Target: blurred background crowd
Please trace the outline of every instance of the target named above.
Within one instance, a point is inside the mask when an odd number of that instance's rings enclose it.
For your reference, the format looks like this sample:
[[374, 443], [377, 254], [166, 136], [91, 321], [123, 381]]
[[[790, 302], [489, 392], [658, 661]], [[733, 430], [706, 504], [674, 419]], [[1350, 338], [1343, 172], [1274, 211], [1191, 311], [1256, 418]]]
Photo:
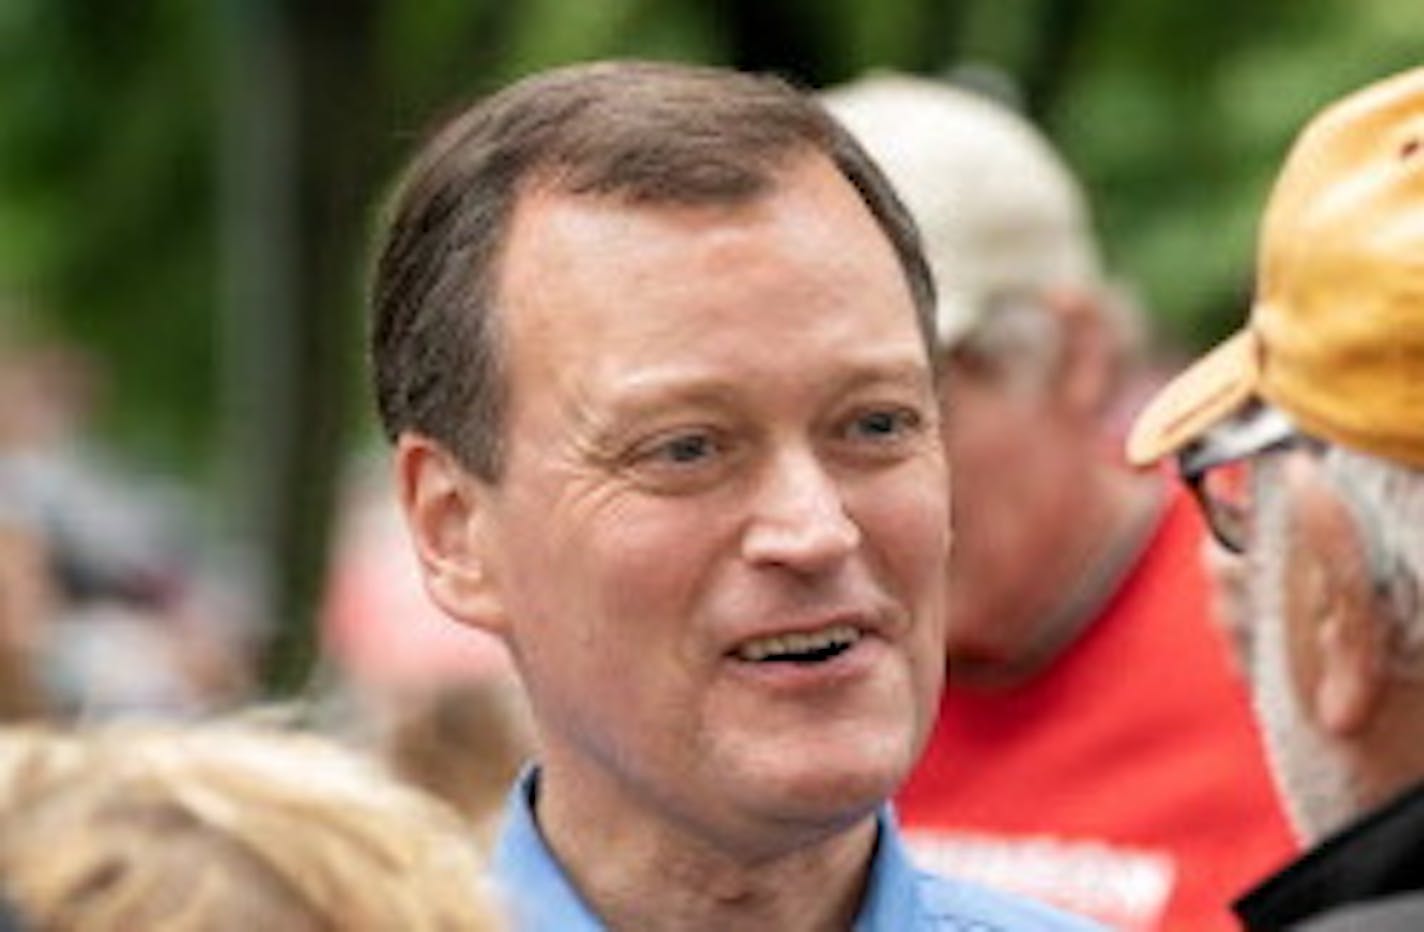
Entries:
[[118, 718], [192, 719], [258, 705], [380, 751], [399, 772], [452, 801], [482, 829], [531, 743], [517, 689], [499, 645], [441, 619], [426, 602], [396, 513], [362, 381], [362, 271], [374, 206], [399, 157], [450, 106], [539, 67], [600, 56], [673, 58], [776, 71], [809, 88], [832, 87], [880, 67], [944, 79], [1000, 99], [1042, 130], [1084, 184], [1107, 261], [1149, 319], [1162, 372], [1236, 327], [1246, 305], [1258, 211], [1290, 137], [1323, 101], [1421, 58], [1424, 18], [1400, 0], [1169, 3], [1164, 0], [877, 0], [588, 0], [344, 2], [7, 0], [0, 12], [0, 717], [7, 721], [108, 722]]

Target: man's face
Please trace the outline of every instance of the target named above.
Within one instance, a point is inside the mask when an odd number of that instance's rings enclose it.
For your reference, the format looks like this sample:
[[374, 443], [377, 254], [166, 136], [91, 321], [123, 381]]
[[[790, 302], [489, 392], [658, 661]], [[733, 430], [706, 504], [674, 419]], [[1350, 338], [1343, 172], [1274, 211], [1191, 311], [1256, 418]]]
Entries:
[[607, 200], [529, 191], [514, 214], [499, 290], [511, 389], [505, 474], [487, 493], [483, 536], [505, 628], [542, 727], [546, 773], [628, 801], [656, 818], [726, 844], [752, 843], [769, 828], [816, 833], [842, 827], [890, 794], [914, 762], [933, 717], [943, 669], [942, 607], [948, 532], [946, 485], [930, 370], [904, 275], [888, 242], [848, 183], [823, 159], [806, 159], [786, 171], [774, 193], [739, 207], [634, 207]]
[[1046, 588], [1036, 582], [1055, 561], [1070, 528], [1072, 498], [1084, 492], [1079, 478], [1095, 454], [1095, 427], [1055, 400], [1048, 391], [1014, 382], [1000, 373], [970, 369], [952, 361], [946, 388], [946, 447], [954, 489], [953, 526], [955, 531], [949, 592], [948, 649], [952, 661], [968, 669], [1011, 666], [1038, 645], [1038, 621], [1048, 615], [1049, 606], [1033, 599]]

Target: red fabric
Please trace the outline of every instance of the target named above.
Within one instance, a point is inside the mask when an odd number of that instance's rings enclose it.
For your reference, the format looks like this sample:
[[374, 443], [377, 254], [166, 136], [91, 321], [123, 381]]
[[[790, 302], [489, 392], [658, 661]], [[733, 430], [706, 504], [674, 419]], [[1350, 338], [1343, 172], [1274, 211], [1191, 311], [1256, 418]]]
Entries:
[[[959, 862], [947, 864], [961, 874], [985, 870], [1030, 893], [1097, 916], [1119, 928], [1204, 931], [1239, 928], [1226, 909], [1230, 900], [1287, 859], [1296, 848], [1270, 779], [1245, 688], [1231, 664], [1224, 635], [1210, 617], [1210, 592], [1198, 551], [1204, 530], [1192, 502], [1178, 491], [1147, 550], [1095, 623], [1049, 670], [1021, 688], [991, 695], [947, 688], [930, 746], [897, 801], [910, 841], [933, 865], [949, 844]], [[1140, 876], [1116, 889], [1111, 874], [1135, 869]], [[1157, 902], [1153, 878], [1167, 881]]]

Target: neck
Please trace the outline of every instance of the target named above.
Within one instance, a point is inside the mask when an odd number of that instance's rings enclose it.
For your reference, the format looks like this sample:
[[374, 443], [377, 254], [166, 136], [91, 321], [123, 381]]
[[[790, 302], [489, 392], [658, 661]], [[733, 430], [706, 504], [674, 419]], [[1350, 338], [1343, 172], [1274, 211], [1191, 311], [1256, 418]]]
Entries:
[[953, 666], [952, 675], [957, 683], [987, 689], [1009, 688], [1035, 676], [1079, 637], [1101, 611], [1148, 540], [1162, 506], [1162, 485], [1156, 474], [1140, 474], [1113, 466], [1101, 466], [1087, 471], [1078, 484], [1069, 512], [1058, 523], [1065, 531], [1054, 536], [1036, 571], [1030, 574], [1016, 604], [1005, 609], [1017, 613], [1013, 629], [1033, 631], [1032, 640], [1011, 659]]
[[876, 836], [875, 817], [865, 816], [847, 830], [831, 831], [810, 844], [738, 845], [711, 838], [692, 825], [674, 823], [646, 800], [632, 800], [611, 786], [614, 781], [569, 774], [547, 759], [541, 773], [536, 812], [542, 835], [584, 898], [610, 929], [713, 930], [842, 930], [850, 928], [864, 889]]

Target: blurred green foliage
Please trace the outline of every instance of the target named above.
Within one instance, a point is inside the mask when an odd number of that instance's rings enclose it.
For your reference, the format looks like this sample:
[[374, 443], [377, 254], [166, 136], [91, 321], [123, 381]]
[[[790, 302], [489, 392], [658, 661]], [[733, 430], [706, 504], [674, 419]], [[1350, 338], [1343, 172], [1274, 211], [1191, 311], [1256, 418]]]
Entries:
[[1117, 272], [1137, 286], [1168, 338], [1192, 350], [1213, 342], [1241, 323], [1249, 300], [1256, 228], [1271, 183], [1293, 139], [1306, 120], [1328, 102], [1377, 78], [1424, 63], [1424, 19], [1401, 0], [1298, 0], [1253, 4], [1150, 2], [1123, 4], [1086, 37], [1079, 65], [1068, 78], [1058, 109], [1046, 117], [1047, 127], [1085, 179], [1094, 199], [1101, 230]]
[[[1088, 183], [1116, 272], [1136, 286], [1171, 338], [1195, 347], [1216, 338], [1238, 319], [1248, 287], [1254, 225], [1274, 171], [1299, 124], [1324, 102], [1357, 85], [1424, 59], [1424, 18], [1404, 0], [1297, 0], [1244, 4], [1215, 0], [1186, 4], [1157, 0], [880, 0], [761, 0], [757, 2], [686, 0], [430, 0], [378, 4], [379, 164], [387, 169], [435, 114], [512, 77], [549, 64], [605, 55], [664, 57], [772, 68], [812, 85], [834, 82], [876, 65], [944, 73], [971, 63], [999, 69], [1031, 97], [1025, 101]], [[218, 151], [223, 139], [223, 73], [215, 66], [224, 37], [221, 4], [166, 0], [111, 4], [90, 0], [7, 0], [0, 12], [0, 319], [75, 337], [110, 363], [116, 393], [105, 423], [122, 444], [187, 468], [197, 467], [216, 441], [219, 244]], [[331, 28], [342, 29], [341, 5], [329, 3]]]
[[185, 0], [122, 4], [7, 0], [0, 15], [0, 324], [75, 339], [108, 363], [115, 404], [105, 409], [114, 433], [127, 444], [164, 459], [197, 452], [207, 439], [215, 391], [213, 330], [216, 207], [213, 162], [218, 123], [213, 103], [215, 75], [209, 66], [212, 37]]

